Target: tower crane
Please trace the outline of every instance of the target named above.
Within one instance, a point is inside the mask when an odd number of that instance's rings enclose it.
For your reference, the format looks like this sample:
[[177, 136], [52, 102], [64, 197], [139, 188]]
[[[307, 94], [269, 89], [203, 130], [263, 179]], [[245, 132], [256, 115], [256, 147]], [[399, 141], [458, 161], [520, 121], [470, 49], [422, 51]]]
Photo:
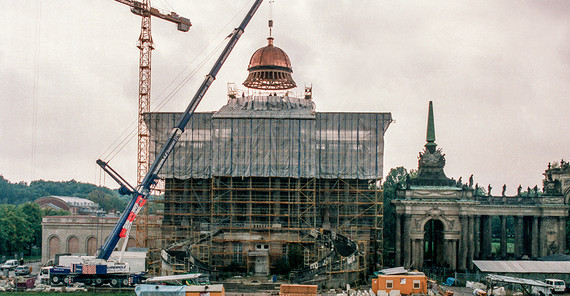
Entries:
[[176, 12], [165, 13], [155, 8], [151, 7], [150, 0], [143, 0], [141, 2], [130, 0], [114, 0], [117, 2], [127, 5], [131, 8], [131, 12], [142, 17], [141, 24], [141, 31], [137, 45], [140, 50], [139, 67], [139, 90], [138, 113], [138, 137], [137, 160], [137, 184], [141, 183], [148, 169], [149, 163], [149, 134], [148, 129], [144, 121], [143, 114], [150, 112], [151, 69], [151, 52], [154, 48], [151, 33], [151, 16], [157, 17], [177, 24], [177, 30], [185, 32], [189, 31], [191, 24], [190, 20], [179, 16]]
[[[140, 184], [148, 170], [149, 164], [149, 149], [150, 141], [148, 128], [144, 121], [144, 113], [150, 112], [151, 69], [151, 53], [153, 49], [153, 42], [151, 32], [151, 16], [157, 17], [177, 24], [177, 30], [184, 32], [188, 32], [191, 25], [190, 20], [179, 16], [176, 12], [164, 13], [155, 8], [151, 7], [150, 0], [143, 0], [141, 2], [130, 0], [114, 0], [117, 2], [127, 5], [131, 8], [131, 12], [142, 17], [141, 24], [141, 30], [137, 45], [140, 51], [139, 64], [139, 91], [137, 129], [138, 130], [137, 159], [137, 184]], [[137, 232], [138, 240], [146, 244], [147, 229], [146, 226], [146, 220], [142, 219], [142, 228]]]

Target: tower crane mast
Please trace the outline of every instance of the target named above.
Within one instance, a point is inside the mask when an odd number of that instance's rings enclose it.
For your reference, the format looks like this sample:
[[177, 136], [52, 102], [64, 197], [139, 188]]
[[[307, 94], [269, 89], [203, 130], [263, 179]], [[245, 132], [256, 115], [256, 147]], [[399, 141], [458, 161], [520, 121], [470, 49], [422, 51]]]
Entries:
[[140, 50], [139, 67], [139, 90], [138, 113], [138, 134], [137, 157], [137, 183], [141, 183], [148, 169], [149, 163], [149, 133], [143, 117], [144, 113], [150, 112], [151, 69], [151, 53], [153, 49], [153, 42], [151, 32], [151, 16], [157, 17], [177, 24], [177, 30], [185, 32], [189, 31], [191, 24], [190, 20], [180, 16], [174, 12], [166, 13], [150, 6], [150, 0], [143, 0], [142, 2], [129, 0], [114, 0], [117, 2], [127, 5], [131, 8], [131, 12], [142, 17], [141, 24], [141, 31], [137, 46]]

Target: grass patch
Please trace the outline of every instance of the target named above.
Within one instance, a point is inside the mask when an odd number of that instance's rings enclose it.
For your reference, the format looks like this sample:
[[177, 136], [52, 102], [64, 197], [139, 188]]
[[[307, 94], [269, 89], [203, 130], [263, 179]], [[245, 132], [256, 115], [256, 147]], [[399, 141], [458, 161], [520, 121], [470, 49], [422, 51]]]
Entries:
[[66, 294], [82, 296], [89, 296], [93, 295], [100, 296], [130, 296], [135, 295], [134, 291], [108, 292], [75, 292], [71, 293], [53, 292], [35, 292], [29, 291], [31, 292], [0, 292], [0, 295], [20, 296], [40, 296], [38, 295], [45, 296], [61, 296]]

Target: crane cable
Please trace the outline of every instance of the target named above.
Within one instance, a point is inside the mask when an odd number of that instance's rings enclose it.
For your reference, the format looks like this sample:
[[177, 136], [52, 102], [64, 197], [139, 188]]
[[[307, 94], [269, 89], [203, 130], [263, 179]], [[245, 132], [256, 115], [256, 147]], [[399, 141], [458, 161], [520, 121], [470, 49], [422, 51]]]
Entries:
[[[139, 120], [135, 120], [124, 130], [102, 154], [105, 155], [102, 159], [106, 159], [108, 163], [125, 148], [127, 144], [135, 138], [137, 134], [137, 126], [133, 127], [132, 126], [137, 124]], [[193, 70], [164, 97], [153, 110], [153, 112], [160, 111], [190, 80], [204, 65], [227, 41], [231, 35], [229, 35], [220, 42], [215, 49], [210, 52]], [[197, 59], [201, 55], [202, 55], [218, 36], [221, 35], [232, 22], [252, 1], [246, 1], [246, 4], [239, 10], [233, 16], [208, 43], [200, 52], [189, 64], [185, 69], [181, 71], [159, 95], [159, 98], [184, 74]], [[123, 136], [129, 134], [125, 137]]]
[[[224, 44], [227, 39], [226, 37], [208, 56], [206, 56], [200, 63], [192, 72], [185, 77], [181, 83], [177, 85], [175, 89], [170, 92], [159, 104], [158, 108], [154, 112], [160, 111], [172, 98], [175, 94], [179, 92], [180, 90], [204, 65]], [[117, 138], [114, 143], [115, 143], [119, 140], [121, 140], [104, 158], [109, 162], [123, 150], [130, 141], [137, 137], [137, 126], [131, 127], [138, 122], [134, 120], [134, 122], [130, 124], [128, 128], [124, 130], [120, 137]], [[123, 135], [128, 132], [128, 136], [122, 138]], [[107, 148], [106, 152], [109, 150]]]
[[36, 12], [36, 36], [35, 45], [34, 78], [33, 99], [32, 122], [32, 140], [31, 171], [31, 175], [30, 182], [34, 181], [35, 177], [35, 173], [37, 150], [37, 136], [38, 114], [38, 107], [39, 71], [40, 42], [41, 28], [41, 1], [38, 1], [38, 4]]

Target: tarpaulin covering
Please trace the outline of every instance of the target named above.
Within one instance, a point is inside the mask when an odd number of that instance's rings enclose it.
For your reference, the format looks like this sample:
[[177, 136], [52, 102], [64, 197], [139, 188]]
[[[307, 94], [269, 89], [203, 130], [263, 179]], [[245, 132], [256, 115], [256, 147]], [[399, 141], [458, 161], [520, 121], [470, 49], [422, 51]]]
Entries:
[[[159, 174], [159, 178], [209, 178], [213, 176], [234, 176], [316, 178], [377, 179], [382, 177], [384, 134], [391, 121], [391, 113], [315, 113], [309, 107], [292, 104], [290, 100], [285, 101], [282, 107], [290, 112], [287, 118], [283, 118], [283, 110], [276, 108], [277, 104], [274, 99], [261, 100], [256, 97], [253, 103], [233, 102], [223, 107], [219, 112], [195, 113], [188, 124], [184, 133]], [[151, 113], [145, 115], [150, 132], [150, 160], [151, 163], [181, 117], [182, 113]], [[299, 112], [291, 111], [297, 106]]]
[[177, 286], [155, 285], [150, 285], [144, 284], [142, 285], [137, 285], [135, 288], [135, 294], [138, 296], [184, 296], [186, 293], [186, 286]]

